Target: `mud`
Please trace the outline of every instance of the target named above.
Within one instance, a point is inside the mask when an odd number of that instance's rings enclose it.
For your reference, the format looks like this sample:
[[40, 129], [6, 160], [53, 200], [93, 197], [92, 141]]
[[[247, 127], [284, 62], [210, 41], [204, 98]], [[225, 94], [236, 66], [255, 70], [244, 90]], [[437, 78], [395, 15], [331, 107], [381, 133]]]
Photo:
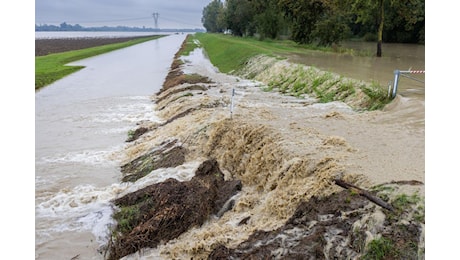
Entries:
[[128, 163], [121, 166], [121, 171], [124, 176], [122, 179], [123, 182], [134, 182], [148, 174], [155, 169], [171, 167], [175, 167], [181, 165], [185, 162], [185, 156], [188, 151], [177, 142], [179, 140], [168, 140], [163, 143], [157, 148], [148, 153], [141, 156]]
[[[223, 245], [218, 245], [211, 253], [207, 259], [354, 259], [360, 257], [365, 252], [363, 259], [377, 259], [372, 250], [366, 250], [366, 238], [374, 226], [370, 225], [363, 225], [359, 228], [357, 224], [365, 216], [393, 214], [387, 211], [382, 211], [369, 203], [366, 199], [346, 191], [342, 191], [323, 198], [312, 197], [309, 201], [301, 202], [291, 218], [281, 227], [272, 231], [266, 231], [260, 230], [255, 232], [245, 241], [234, 248], [228, 248]], [[386, 220], [378, 228], [382, 234], [381, 238], [396, 242], [391, 245], [391, 250], [384, 252], [386, 259], [418, 259], [418, 247], [421, 228], [420, 224], [412, 223], [402, 226], [396, 223], [395, 219]]]
[[35, 56], [44, 56], [50, 54], [69, 51], [82, 49], [104, 45], [129, 41], [135, 39], [150, 37], [152, 36], [139, 36], [135, 37], [123, 37], [101, 38], [77, 38], [55, 39], [35, 39]]
[[[377, 124], [382, 116], [381, 111], [359, 114], [343, 103], [317, 104], [314, 99], [294, 97], [261, 90], [263, 83], [221, 74], [204, 66], [202, 60], [196, 63], [180, 61], [181, 57], [177, 55], [162, 90], [152, 97], [157, 106], [157, 114], [165, 121], [140, 135], [126, 147], [126, 160], [132, 173], [137, 166], [148, 165], [152, 158], [157, 158], [167, 150], [160, 147], [183, 147], [183, 157], [173, 165], [193, 161], [211, 162], [216, 176], [197, 173], [192, 182], [181, 182], [171, 179], [134, 192], [114, 202], [118, 207], [143, 209], [138, 214], [149, 218], [137, 218], [128, 231], [113, 237], [113, 244], [109, 245], [111, 258], [136, 259], [140, 258], [169, 259], [378, 259], [377, 254], [383, 253], [382, 259], [424, 259], [424, 185], [423, 170], [416, 160], [405, 159], [401, 154], [419, 155], [423, 150], [398, 143], [386, 142], [381, 146], [380, 139], [388, 141], [388, 135], [377, 136], [388, 131], [400, 140], [420, 141], [424, 134], [409, 126], [402, 128], [396, 124]], [[345, 190], [334, 183], [336, 178], [366, 189], [379, 198], [392, 205], [393, 211], [384, 209], [352, 191]], [[386, 165], [379, 157], [381, 152], [392, 151], [400, 161]], [[156, 203], [166, 200], [168, 206], [160, 210]], [[151, 167], [141, 168], [142, 174], [151, 174]], [[139, 202], [140, 198], [151, 198], [154, 193], [157, 198]], [[120, 219], [114, 235], [122, 228]], [[236, 103], [234, 111], [230, 111], [231, 103]], [[174, 140], [168, 145], [164, 140]]]
[[171, 178], [161, 183], [151, 185], [115, 200], [114, 204], [122, 209], [113, 216], [119, 221], [118, 228], [109, 247], [110, 253], [107, 259], [118, 259], [146, 247], [154, 247], [159, 244], [177, 237], [191, 227], [200, 225], [213, 214], [217, 214], [227, 200], [242, 188], [239, 180], [225, 181], [216, 160], [207, 160], [201, 164], [191, 181], [181, 182]]

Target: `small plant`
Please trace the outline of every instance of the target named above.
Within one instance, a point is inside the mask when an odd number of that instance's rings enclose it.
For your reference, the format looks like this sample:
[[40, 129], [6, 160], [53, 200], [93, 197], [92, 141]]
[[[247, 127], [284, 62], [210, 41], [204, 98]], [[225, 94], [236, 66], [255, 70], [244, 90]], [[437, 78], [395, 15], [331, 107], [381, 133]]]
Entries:
[[132, 129], [128, 131], [128, 140], [133, 139], [135, 134], [135, 130], [132, 130]]
[[361, 87], [361, 90], [369, 97], [370, 101], [369, 110], [375, 110], [380, 109], [392, 100], [388, 99], [386, 91], [379, 85], [377, 83], [373, 82], [369, 87], [365, 85]]
[[395, 254], [397, 255], [394, 245], [392, 241], [383, 237], [382, 238], [373, 240], [368, 244], [366, 253], [365, 254], [362, 258], [364, 260], [371, 260], [390, 259], [391, 256], [395, 256]]
[[140, 211], [137, 205], [133, 205], [133, 206], [122, 207], [119, 211], [115, 213], [113, 217], [117, 222], [117, 228], [116, 226], [117, 231], [123, 233], [123, 234], [128, 233], [137, 225], [137, 221], [139, 218]]
[[328, 92], [330, 93], [321, 93], [321, 95], [319, 97], [319, 102], [322, 103], [326, 103], [331, 102], [335, 100], [336, 93], [332, 92]]
[[416, 221], [423, 223], [425, 223], [425, 207], [423, 205], [419, 205], [416, 209], [415, 213], [414, 211], [414, 216], [413, 216]]
[[414, 195], [409, 196], [406, 194], [401, 194], [394, 199], [393, 203], [392, 203], [394, 207], [401, 210], [408, 207], [408, 206], [417, 204], [421, 199], [417, 194], [412, 194]]
[[296, 81], [298, 82], [295, 82], [292, 88], [292, 92], [296, 93], [303, 92], [302, 90], [305, 88], [305, 84], [302, 82]]

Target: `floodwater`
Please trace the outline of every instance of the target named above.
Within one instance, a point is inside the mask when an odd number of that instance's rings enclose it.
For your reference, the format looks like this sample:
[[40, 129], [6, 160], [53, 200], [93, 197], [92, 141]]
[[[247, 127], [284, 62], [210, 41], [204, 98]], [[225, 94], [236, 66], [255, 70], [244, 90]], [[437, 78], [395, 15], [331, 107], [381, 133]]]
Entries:
[[[198, 158], [174, 169], [160, 169], [133, 184], [120, 184], [120, 163], [127, 161], [127, 153], [154, 148], [155, 142], [148, 144], [141, 143], [130, 146], [125, 143], [128, 131], [135, 128], [141, 120], [160, 121], [150, 97], [160, 89], [174, 56], [186, 35], [171, 35], [162, 38], [74, 63], [86, 68], [36, 92], [36, 194], [36, 259], [104, 259], [98, 250], [105, 244], [113, 222], [110, 217], [113, 211], [110, 201], [116, 197], [145, 185], [160, 181], [172, 176], [180, 180], [188, 180], [199, 164]], [[189, 58], [191, 62], [190, 71], [200, 73], [224, 84], [209, 91], [207, 98], [219, 100], [228, 99], [231, 88], [236, 87], [234, 120], [242, 120], [225, 141], [236, 149], [224, 149], [221, 161], [231, 160], [239, 153], [250, 156], [246, 146], [238, 146], [240, 138], [238, 130], [251, 132], [247, 136], [265, 136], [264, 129], [252, 129], [247, 121], [267, 123], [298, 135], [278, 143], [267, 140], [260, 159], [241, 161], [250, 170], [255, 170], [243, 182], [257, 182], [265, 157], [290, 143], [307, 142], [291, 146], [293, 154], [300, 154], [292, 160], [283, 161], [282, 167], [288, 169], [293, 165], [307, 164], [300, 155], [310, 152], [311, 156], [339, 157], [337, 151], [343, 147], [347, 162], [359, 173], [373, 172], [382, 178], [379, 182], [394, 176], [404, 178], [401, 173], [413, 173], [414, 179], [422, 179], [424, 144], [419, 142], [424, 137], [424, 84], [411, 84], [407, 78], [400, 82], [401, 92], [386, 112], [367, 115], [356, 114], [336, 104], [323, 104], [306, 107], [292, 98], [260, 91], [252, 82], [216, 73], [203, 55], [194, 51]], [[225, 216], [218, 222], [214, 220], [181, 236], [178, 240], [150, 252], [151, 259], [156, 259], [163, 252], [197, 252], [212, 244], [212, 239], [241, 241], [252, 230], [278, 227], [289, 215], [291, 202], [302, 199], [301, 195], [319, 189], [306, 177], [293, 175], [292, 179], [280, 181], [273, 176], [265, 185], [272, 188], [275, 182], [279, 188], [262, 199], [254, 186], [245, 188], [235, 206], [236, 210]], [[394, 69], [424, 69], [424, 55], [420, 45], [408, 47], [417, 54], [412, 62], [410, 51], [403, 52], [409, 56], [376, 58], [329, 54], [290, 57], [292, 61], [327, 69], [345, 76], [365, 80], [392, 80]], [[229, 116], [227, 107], [198, 113], [186, 123], [177, 121], [156, 132], [154, 140], [159, 142], [176, 134], [179, 138], [191, 129], [203, 129], [203, 126]], [[323, 150], [315, 150], [324, 136], [344, 136], [344, 144]], [[249, 230], [235, 230], [235, 221], [254, 213]], [[331, 106], [349, 121], [333, 117], [325, 124], [324, 118]], [[235, 171], [247, 172], [239, 161], [234, 163]], [[333, 173], [319, 169], [320, 176], [327, 177]], [[389, 46], [384, 45], [384, 55], [392, 53]], [[223, 136], [218, 130], [211, 138]], [[391, 138], [400, 138], [398, 142], [390, 142]], [[392, 172], [392, 176], [384, 176], [383, 172]], [[349, 149], [347, 145], [360, 148]], [[273, 218], [273, 212], [280, 215]]]
[[78, 255], [82, 259], [101, 259], [97, 250], [100, 245], [106, 242], [109, 226], [113, 224], [110, 218], [112, 211], [109, 200], [126, 187], [119, 184], [120, 173], [119, 169], [120, 155], [129, 130], [134, 128], [139, 121], [146, 120], [154, 121], [158, 120], [155, 115], [151, 96], [160, 89], [174, 57], [186, 35], [172, 35], [73, 63], [87, 67], [42, 89], [35, 94], [36, 142], [35, 146], [36, 162], [35, 193], [36, 259], [70, 259]]
[[[394, 80], [394, 71], [425, 70], [425, 45], [408, 44], [386, 43], [382, 44], [382, 57], [376, 57], [376, 43], [362, 42], [344, 42], [341, 47], [350, 48], [366, 54], [362, 56], [356, 55], [331, 53], [327, 53], [316, 51], [308, 52], [304, 55], [294, 55], [289, 58], [290, 61], [316, 67], [320, 69], [334, 72], [347, 77], [362, 80], [368, 82], [375, 82], [383, 86], [387, 87], [389, 83], [393, 84]], [[404, 97], [415, 97], [424, 100], [425, 96], [425, 74], [403, 74], [412, 78], [402, 76], [399, 81], [397, 94]]]
[[[168, 93], [160, 94], [159, 106], [167, 106], [157, 114], [164, 118], [169, 118], [191, 108], [204, 107], [142, 136], [138, 143], [126, 148], [133, 159], [143, 154], [153, 144], [158, 144], [167, 136], [179, 138], [190, 151], [187, 157], [197, 160], [207, 154], [217, 159], [226, 179], [241, 179], [243, 188], [234, 198], [234, 207], [220, 218], [212, 216], [201, 226], [191, 228], [177, 238], [153, 248], [129, 255], [122, 259], [205, 259], [219, 243], [233, 249], [258, 230], [273, 230], [282, 226], [293, 213], [299, 202], [314, 196], [320, 197], [337, 190], [337, 186], [330, 183], [332, 179], [349, 177], [363, 187], [395, 181], [415, 180], [424, 182], [424, 102], [418, 97], [403, 97], [399, 95], [384, 111], [356, 112], [342, 102], [320, 103], [311, 103], [308, 98], [302, 99], [273, 92], [265, 92], [260, 88], [266, 80], [263, 75], [278, 75], [279, 71], [289, 72], [281, 69], [277, 71], [277, 64], [285, 64], [285, 61], [274, 61], [275, 65], [267, 69], [264, 58], [254, 65], [266, 69], [255, 77], [257, 81], [243, 79], [217, 72], [201, 49], [196, 49], [185, 58], [184, 73], [196, 73], [208, 77], [215, 83], [207, 90], [186, 91], [191, 94], [186, 99], [181, 92], [163, 99]], [[287, 249], [299, 242], [283, 238], [283, 244]], [[244, 219], [250, 219], [244, 226], [237, 224]], [[419, 194], [424, 195], [424, 187], [417, 187]], [[412, 192], [410, 187], [401, 187], [408, 192]]]

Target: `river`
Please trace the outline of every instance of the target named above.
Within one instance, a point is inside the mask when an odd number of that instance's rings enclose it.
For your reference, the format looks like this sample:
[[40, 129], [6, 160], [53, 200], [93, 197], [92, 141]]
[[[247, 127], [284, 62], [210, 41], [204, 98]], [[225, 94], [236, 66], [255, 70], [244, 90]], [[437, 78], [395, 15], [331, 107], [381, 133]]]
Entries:
[[[110, 201], [118, 195], [135, 188], [132, 184], [120, 184], [120, 162], [125, 160], [124, 149], [128, 131], [135, 128], [137, 123], [143, 120], [159, 121], [151, 96], [161, 88], [174, 56], [186, 35], [170, 35], [166, 37], [72, 63], [87, 67], [42, 89], [35, 94], [35, 249], [35, 259], [103, 259], [98, 249], [105, 244], [113, 222], [110, 217], [113, 211]], [[408, 124], [410, 131], [417, 128], [416, 141], [424, 138], [424, 84], [401, 81], [401, 92], [393, 106], [388, 107], [386, 114], [364, 118], [359, 121], [343, 121], [344, 126], [329, 128], [321, 120], [306, 122], [329, 135], [345, 135], [344, 129], [351, 133], [360, 125], [370, 121], [369, 133], [374, 133], [387, 121], [392, 123], [391, 131], [396, 131], [401, 124]], [[394, 69], [408, 69], [409, 58], [390, 56], [379, 61], [372, 57], [352, 57], [345, 55], [335, 55], [333, 59], [329, 54], [291, 58], [291, 60], [325, 69], [350, 77], [366, 80], [392, 80]], [[200, 162], [189, 162], [175, 170], [158, 172], [156, 182], [174, 174], [180, 180], [189, 179]], [[275, 107], [279, 99], [274, 93], [271, 99], [249, 87], [246, 108], [256, 107], [271, 100]], [[362, 135], [346, 137], [352, 145], [369, 144], [362, 147], [361, 154], [374, 149], [375, 143], [369, 142]], [[424, 69], [424, 56], [419, 55], [421, 46], [407, 46], [417, 53], [412, 69]], [[423, 171], [423, 165], [419, 164], [412, 170], [418, 179]], [[423, 152], [424, 144], [415, 142], [416, 156]], [[371, 155], [367, 155], [369, 161], [369, 171], [377, 168]], [[394, 164], [405, 168], [408, 161], [415, 162], [412, 157]], [[199, 56], [192, 64], [204, 65], [203, 56]], [[386, 146], [387, 138], [383, 134], [381, 140], [376, 140]], [[379, 70], [378, 76], [372, 76], [368, 72]], [[287, 119], [294, 114], [287, 114], [278, 117]], [[250, 99], [252, 91], [259, 99]], [[376, 141], [374, 136], [369, 135], [369, 140]], [[395, 63], [399, 58], [403, 63]], [[311, 113], [316, 113], [312, 105]], [[417, 162], [424, 159], [418, 156]], [[401, 118], [395, 121], [395, 115]], [[364, 172], [368, 169], [358, 169]]]
[[101, 258], [96, 249], [105, 242], [111, 220], [112, 210], [108, 201], [123, 188], [119, 184], [120, 174], [117, 153], [122, 150], [129, 130], [135, 128], [136, 123], [144, 119], [155, 120], [154, 108], [150, 96], [160, 89], [168, 71], [173, 58], [185, 38], [185, 35], [172, 35], [73, 63], [87, 67], [80, 71], [64, 78], [42, 89], [35, 94], [35, 120], [36, 130], [35, 159], [36, 163], [35, 192], [36, 259], [69, 259], [78, 255], [83, 259]]

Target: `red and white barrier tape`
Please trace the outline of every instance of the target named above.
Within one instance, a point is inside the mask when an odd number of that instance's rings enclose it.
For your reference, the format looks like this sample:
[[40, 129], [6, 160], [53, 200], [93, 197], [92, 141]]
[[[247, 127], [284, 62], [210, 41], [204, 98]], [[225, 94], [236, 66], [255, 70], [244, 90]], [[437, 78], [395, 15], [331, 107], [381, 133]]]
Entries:
[[407, 72], [410, 72], [408, 73], [417, 74], [423, 74], [426, 72], [423, 70], [412, 70]]

